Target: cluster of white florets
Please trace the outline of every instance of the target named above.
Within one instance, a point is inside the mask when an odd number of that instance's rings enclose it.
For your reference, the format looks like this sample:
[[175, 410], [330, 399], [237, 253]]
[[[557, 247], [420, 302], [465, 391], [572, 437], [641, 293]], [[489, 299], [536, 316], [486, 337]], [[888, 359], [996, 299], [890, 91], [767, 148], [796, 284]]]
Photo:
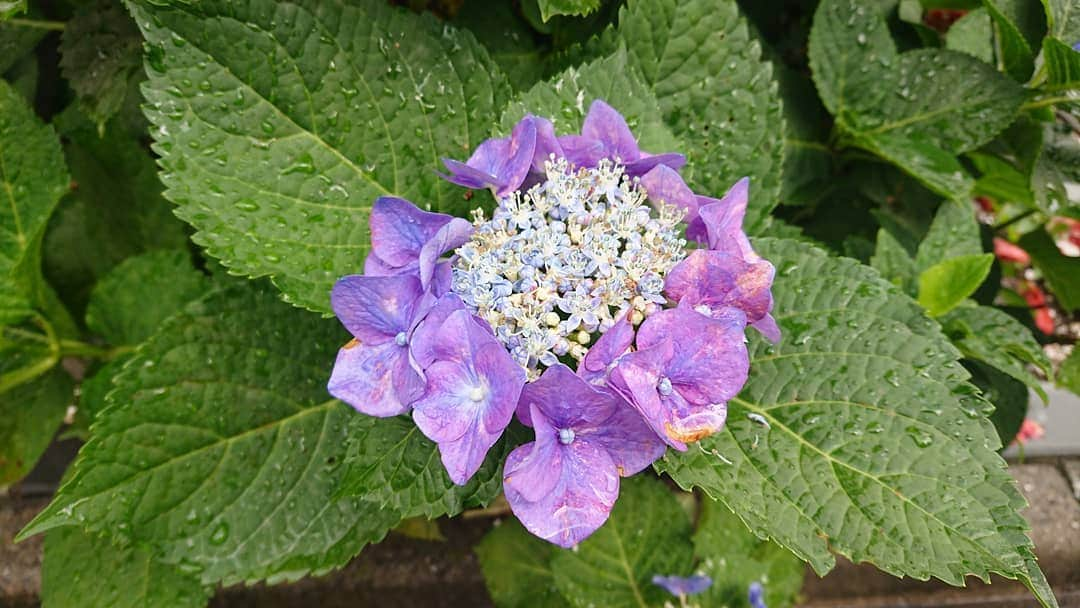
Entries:
[[687, 254], [679, 225], [684, 211], [668, 204], [651, 205], [642, 186], [626, 176], [621, 165], [605, 160], [592, 169], [570, 167], [565, 159], [553, 159], [545, 164], [546, 180], [523, 192], [516, 192], [500, 201], [491, 219], [485, 219], [481, 210], [474, 213], [475, 232], [471, 240], [455, 251], [452, 289], [475, 314], [488, 321], [513, 358], [534, 377], [561, 358], [582, 360], [592, 340], [629, 312], [632, 323], [639, 323], [664, 303], [664, 275]]

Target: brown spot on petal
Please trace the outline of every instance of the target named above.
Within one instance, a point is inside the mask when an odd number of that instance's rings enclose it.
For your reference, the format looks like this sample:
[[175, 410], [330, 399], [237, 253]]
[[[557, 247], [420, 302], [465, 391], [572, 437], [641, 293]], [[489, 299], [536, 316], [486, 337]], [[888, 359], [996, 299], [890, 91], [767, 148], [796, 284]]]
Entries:
[[344, 345], [343, 349], [348, 350], [356, 347], [361, 345], [359, 340], [354, 338]]
[[624, 467], [620, 466], [622, 465], [617, 465], [617, 470], [618, 474], [620, 477], [625, 476], [625, 472]]
[[665, 423], [665, 432], [671, 438], [684, 443], [690, 443], [698, 441], [714, 433], [714, 429], [708, 428], [702, 428], [683, 431], [675, 428], [669, 423]]

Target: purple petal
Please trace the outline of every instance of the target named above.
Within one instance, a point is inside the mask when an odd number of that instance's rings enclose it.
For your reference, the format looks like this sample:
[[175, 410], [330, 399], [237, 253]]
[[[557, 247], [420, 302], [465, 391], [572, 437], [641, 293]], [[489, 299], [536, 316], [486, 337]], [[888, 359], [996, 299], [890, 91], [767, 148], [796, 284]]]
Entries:
[[536, 143], [531, 167], [531, 171], [542, 174], [545, 170], [545, 164], [553, 154], [556, 158], [565, 156], [561, 138], [556, 137], [551, 121], [544, 118], [527, 115], [523, 120], [533, 120], [536, 130]]
[[663, 588], [675, 596], [687, 596], [702, 593], [711, 587], [713, 581], [710, 577], [703, 575], [693, 575], [688, 577], [655, 575], [652, 580], [654, 584]]
[[749, 359], [744, 337], [746, 318], [742, 312], [731, 308], [724, 309], [711, 318], [687, 308], [680, 307], [657, 312], [645, 320], [639, 329], [637, 340], [639, 348], [645, 349], [670, 341], [673, 346], [673, 355], [663, 371], [675, 390], [691, 404], [700, 405], [723, 403], [738, 394], [747, 379], [749, 367]]
[[514, 472], [520, 470], [523, 462], [531, 453], [535, 444], [531, 443], [518, 447], [508, 456], [505, 467], [504, 491], [513, 513], [531, 533], [557, 545], [568, 548], [578, 544], [601, 526], [607, 519], [618, 495], [619, 479], [615, 465], [605, 450], [588, 442], [574, 441], [567, 445], [557, 444], [557, 448], [562, 454], [560, 461], [559, 480], [553, 489], [536, 501], [529, 501], [515, 489]]
[[444, 254], [460, 246], [468, 241], [473, 231], [472, 225], [466, 220], [459, 218], [452, 218], [424, 243], [418, 255], [418, 262], [419, 274], [422, 286], [426, 289], [430, 286], [438, 259]]
[[577, 435], [579, 440], [603, 447], [611, 457], [620, 476], [625, 477], [635, 474], [646, 468], [663, 455], [666, 450], [666, 445], [633, 407], [620, 397], [617, 397], [617, 406], [610, 417], [592, 429], [578, 430]]
[[673, 356], [673, 346], [669, 341], [647, 348], [640, 348], [621, 357], [610, 373], [609, 380], [610, 386], [633, 406], [643, 419], [664, 442], [681, 451], [686, 451], [686, 445], [677, 438], [670, 437], [667, 431], [667, 424], [671, 417], [669, 408], [662, 399], [658, 391], [658, 385], [666, 367]]
[[601, 382], [606, 377], [608, 367], [629, 350], [633, 342], [635, 330], [625, 315], [605, 332], [588, 351], [578, 369], [578, 374], [587, 381], [591, 383]]
[[393, 340], [401, 333], [409, 330], [423, 293], [419, 279], [409, 276], [384, 276], [372, 277], [357, 275], [349, 275], [337, 281], [331, 292], [331, 304], [335, 314], [352, 335], [365, 345], [369, 346]]
[[448, 223], [455, 219], [453, 216], [423, 211], [408, 201], [400, 198], [392, 197], [380, 197], [374, 202], [369, 222], [371, 233], [372, 250], [376, 257], [386, 266], [396, 268], [403, 267], [417, 262], [424, 246]]
[[482, 465], [490, 448], [497, 442], [502, 433], [501, 429], [496, 433], [488, 432], [478, 425], [458, 439], [454, 441], [439, 443], [440, 457], [450, 479], [457, 485], [465, 485]]
[[641, 156], [640, 150], [634, 136], [622, 115], [605, 102], [598, 99], [593, 101], [582, 125], [582, 136], [601, 142], [604, 148], [605, 157], [620, 159], [624, 164], [638, 160]]
[[560, 363], [548, 368], [540, 378], [526, 385], [522, 391], [520, 403], [526, 407], [539, 409], [556, 428], [581, 427], [593, 427], [611, 417], [618, 403], [609, 393], [598, 391], [572, 372], [569, 367]]
[[640, 183], [652, 200], [666, 203], [680, 208], [685, 211], [684, 221], [688, 224], [694, 221], [697, 216], [697, 198], [685, 183], [677, 171], [664, 165], [658, 165], [640, 178]]
[[354, 341], [340, 350], [328, 386], [329, 393], [365, 414], [382, 417], [398, 415], [407, 412], [411, 403], [421, 396], [424, 389], [424, 381], [410, 365], [407, 348], [399, 345], [392, 341], [373, 346], [360, 345]]
[[456, 294], [449, 293], [439, 298], [416, 328], [410, 341], [411, 351], [414, 359], [421, 369], [425, 369], [437, 360], [462, 360], [468, 358], [486, 341], [479, 334], [486, 334], [490, 339], [491, 331], [486, 322], [473, 316], [466, 311], [463, 303]]
[[[402, 268], [395, 267], [388, 264], [382, 260], [372, 251], [367, 256], [364, 263], [364, 270], [363, 274], [366, 276], [391, 276], [399, 274], [411, 274], [408, 272], [402, 272]], [[415, 275], [419, 277], [418, 270]]]
[[666, 166], [674, 170], [682, 168], [686, 163], [686, 156], [676, 153], [668, 153], [653, 155], [642, 152], [642, 157], [635, 161], [626, 163], [624, 166], [626, 174], [631, 177], [641, 176], [647, 173], [657, 166]]
[[470, 188], [488, 187], [493, 189], [497, 197], [504, 197], [520, 187], [532, 166], [537, 144], [537, 118], [527, 115], [514, 128], [509, 138], [489, 139], [482, 143], [465, 163], [450, 159], [443, 159], [444, 164], [451, 174], [442, 176], [449, 181]]
[[699, 224], [704, 227], [705, 239], [710, 249], [721, 251], [730, 255], [741, 257], [748, 262], [755, 262], [760, 258], [754, 253], [751, 245], [742, 228], [748, 202], [749, 179], [744, 177], [731, 187], [727, 193], [719, 200], [699, 196], [699, 212], [701, 220]]
[[535, 440], [527, 454], [513, 471], [506, 469], [504, 483], [523, 497], [526, 501], [533, 502], [539, 500], [552, 491], [558, 483], [562, 470], [562, 452], [557, 438], [558, 432], [542, 412], [534, 406], [531, 409], [530, 419], [535, 421]]
[[[481, 189], [493, 187], [497, 184], [498, 180], [496, 176], [481, 169], [474, 168], [463, 162], [447, 158], [441, 158], [442, 162], [450, 174], [437, 173], [441, 177], [454, 184], [471, 189]], [[496, 150], [509, 151], [509, 139], [503, 140], [489, 140], [483, 143], [474, 154], [474, 158], [479, 154], [483, 153], [485, 160], [489, 157], [493, 159], [500, 157]]]
[[767, 314], [759, 320], [751, 325], [767, 339], [774, 344], [779, 342], [781, 338], [781, 331], [774, 318], [771, 314]]
[[703, 307], [713, 312], [729, 307], [737, 308], [746, 313], [749, 322], [755, 323], [763, 319], [771, 310], [773, 302], [771, 291], [772, 282], [775, 271], [770, 263], [762, 259], [752, 262], [723, 252], [697, 249], [673, 268], [665, 278], [665, 294], [671, 299], [693, 307]]
[[604, 146], [600, 141], [582, 136], [576, 135], [565, 135], [558, 138], [563, 157], [576, 167], [591, 168], [596, 167], [600, 160], [604, 158]]
[[483, 402], [472, 398], [472, 391], [477, 390], [482, 394], [486, 391], [486, 387], [469, 366], [459, 361], [437, 361], [424, 370], [427, 380], [425, 393], [414, 405], [413, 418], [419, 428], [431, 440], [440, 443], [456, 440], [474, 428], [482, 413]]

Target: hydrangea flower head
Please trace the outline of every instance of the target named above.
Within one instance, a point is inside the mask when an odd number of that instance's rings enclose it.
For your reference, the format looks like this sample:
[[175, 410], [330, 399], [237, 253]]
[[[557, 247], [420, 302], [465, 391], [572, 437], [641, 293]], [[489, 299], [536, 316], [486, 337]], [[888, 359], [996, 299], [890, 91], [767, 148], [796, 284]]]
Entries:
[[490, 189], [498, 203], [490, 216], [477, 209], [470, 221], [421, 210], [402, 198], [377, 199], [371, 213], [372, 248], [361, 275], [342, 277], [332, 292], [332, 308], [354, 338], [341, 349], [328, 387], [331, 393], [369, 416], [411, 415], [420, 430], [437, 445], [451, 481], [464, 485], [476, 472], [514, 417], [533, 430], [536, 439], [512, 450], [504, 465], [504, 492], [514, 513], [533, 534], [566, 548], [576, 545], [604, 524], [618, 496], [620, 478], [644, 470], [670, 446], [677, 449], [723, 429], [727, 403], [745, 384], [749, 363], [744, 333], [749, 324], [774, 341], [780, 334], [771, 314], [773, 266], [756, 254], [742, 229], [749, 183], [742, 179], [721, 200], [694, 194], [678, 172], [686, 161], [682, 154], [643, 152], [622, 116], [605, 102], [595, 101], [578, 134], [557, 135], [550, 120], [528, 114], [507, 137], [484, 141], [466, 161], [444, 160], [448, 180], [467, 187]]

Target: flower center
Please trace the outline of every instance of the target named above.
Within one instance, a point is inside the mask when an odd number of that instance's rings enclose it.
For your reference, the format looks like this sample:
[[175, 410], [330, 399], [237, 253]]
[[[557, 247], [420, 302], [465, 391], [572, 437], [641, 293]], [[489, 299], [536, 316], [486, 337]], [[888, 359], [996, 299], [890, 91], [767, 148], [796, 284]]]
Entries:
[[574, 441], [575, 437], [575, 432], [570, 428], [563, 428], [559, 430], [559, 440], [561, 444], [565, 445], [569, 445]]
[[399, 332], [395, 337], [395, 343], [399, 346], [406, 346], [407, 342], [407, 336], [406, 332]]
[[622, 165], [602, 160], [596, 168], [572, 168], [565, 159], [554, 159], [545, 164], [546, 180], [523, 192], [515, 192], [501, 199], [490, 220], [480, 211], [474, 212], [476, 229], [470, 241], [456, 250], [451, 288], [475, 314], [487, 320], [514, 359], [535, 379], [546, 366], [583, 359], [590, 343], [628, 312], [636, 324], [664, 304], [664, 275], [687, 254], [679, 225], [684, 211], [668, 204], [650, 205], [643, 187], [625, 175]]
[[486, 396], [486, 392], [483, 387], [478, 386], [471, 388], [468, 394], [469, 399], [475, 402], [479, 402], [483, 400]]
[[670, 379], [663, 375], [658, 382], [657, 389], [661, 396], [668, 396], [672, 393], [673, 389], [672, 384]]

